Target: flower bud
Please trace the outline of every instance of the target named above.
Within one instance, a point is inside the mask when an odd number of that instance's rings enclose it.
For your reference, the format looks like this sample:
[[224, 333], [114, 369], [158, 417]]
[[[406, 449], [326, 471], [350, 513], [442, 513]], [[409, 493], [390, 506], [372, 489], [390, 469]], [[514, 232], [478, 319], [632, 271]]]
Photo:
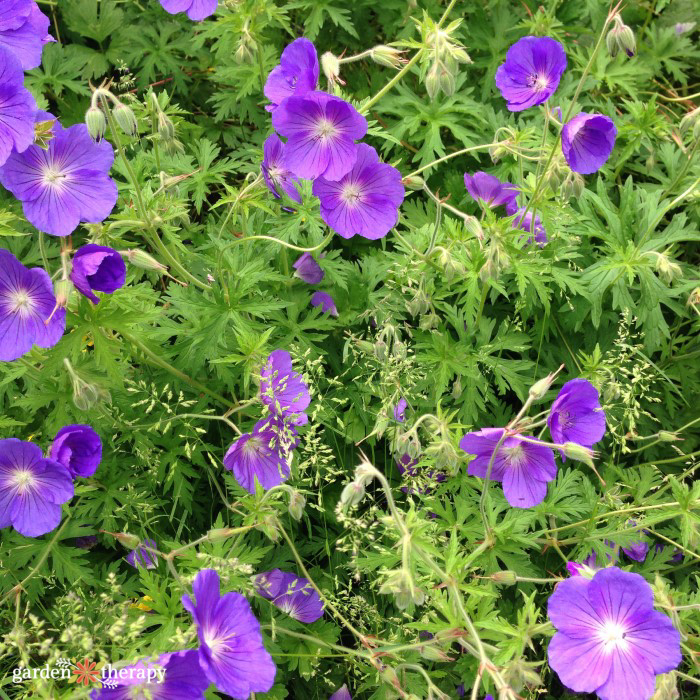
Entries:
[[34, 144], [38, 146], [43, 150], [47, 150], [49, 146], [49, 143], [53, 137], [53, 128], [56, 120], [52, 119], [34, 123]]
[[445, 651], [433, 645], [429, 645], [419, 648], [420, 655], [424, 658], [430, 661], [445, 662], [453, 661], [455, 657], [450, 657]]
[[677, 434], [667, 431], [661, 431], [657, 432], [657, 438], [662, 442], [672, 442], [677, 441], [680, 439]]
[[562, 445], [558, 445], [558, 447], [562, 452], [566, 458], [572, 459], [576, 461], [580, 461], [589, 466], [594, 467], [593, 459], [596, 453], [591, 449], [573, 442], [567, 442]]
[[89, 134], [93, 140], [93, 141], [98, 142], [103, 138], [106, 132], [107, 124], [106, 118], [103, 111], [97, 106], [91, 106], [87, 111], [85, 115], [85, 122]]
[[384, 66], [397, 69], [407, 62], [402, 55], [404, 52], [389, 46], [383, 45], [377, 45], [371, 51], [371, 58], [377, 63]]
[[630, 57], [634, 56], [636, 51], [636, 43], [634, 33], [631, 28], [624, 23], [620, 15], [616, 14], [614, 17], [614, 26], [609, 32], [606, 37], [606, 44], [609, 52], [612, 57], [616, 56], [620, 50], [624, 51]]
[[440, 88], [445, 95], [450, 96], [454, 94], [456, 88], [456, 84], [454, 75], [449, 71], [447, 69], [443, 69], [440, 73], [439, 80], [439, 84]]
[[480, 222], [475, 216], [469, 216], [464, 219], [464, 223], [465, 229], [479, 240], [484, 240], [484, 233], [483, 228]]
[[167, 267], [159, 262], [149, 254], [142, 250], [138, 249], [131, 249], [122, 252], [130, 263], [131, 264], [138, 268], [153, 271], [158, 271], [162, 272], [167, 270]]
[[415, 191], [422, 190], [425, 184], [425, 180], [421, 177], [413, 175], [413, 176], [407, 177], [402, 180], [402, 184], [407, 188]]
[[138, 124], [133, 110], [125, 104], [121, 102], [117, 102], [112, 111], [114, 117], [117, 123], [124, 133], [130, 136], [136, 135], [138, 131]]
[[514, 571], [507, 570], [502, 571], [494, 572], [490, 577], [494, 582], [505, 585], [514, 585], [517, 581], [517, 577]]
[[428, 95], [432, 100], [437, 95], [440, 87], [439, 75], [437, 65], [433, 65], [428, 72], [425, 79], [425, 84]]
[[57, 306], [66, 309], [68, 301], [74, 289], [74, 286], [70, 279], [66, 278], [67, 279], [61, 279], [57, 281], [54, 288], [54, 292]]
[[175, 128], [171, 119], [164, 113], [160, 112], [158, 116], [158, 131], [160, 138], [167, 142], [175, 138]]
[[273, 515], [266, 515], [263, 519], [260, 527], [264, 533], [268, 536], [271, 541], [276, 542], [278, 541], [280, 536], [277, 518]]
[[123, 545], [128, 548], [133, 549], [137, 548], [140, 545], [141, 541], [139, 537], [128, 533], [115, 533], [115, 538]]
[[295, 488], [291, 493], [288, 507], [288, 511], [291, 517], [298, 521], [301, 520], [306, 502], [305, 497], [298, 491]]
[[352, 481], [345, 486], [341, 494], [340, 503], [343, 508], [351, 508], [357, 506], [363, 500], [365, 493], [365, 488], [362, 484], [355, 481]]
[[329, 83], [334, 84], [337, 82], [341, 82], [339, 77], [340, 75], [340, 63], [338, 58], [330, 52], [326, 52], [321, 57], [321, 67]]
[[680, 697], [677, 687], [676, 675], [673, 671], [668, 673], [658, 675], [656, 678], [656, 691], [650, 700], [676, 700]]
[[90, 384], [79, 378], [73, 379], [73, 404], [80, 410], [87, 411], [94, 407], [100, 400], [100, 393], [97, 386]]

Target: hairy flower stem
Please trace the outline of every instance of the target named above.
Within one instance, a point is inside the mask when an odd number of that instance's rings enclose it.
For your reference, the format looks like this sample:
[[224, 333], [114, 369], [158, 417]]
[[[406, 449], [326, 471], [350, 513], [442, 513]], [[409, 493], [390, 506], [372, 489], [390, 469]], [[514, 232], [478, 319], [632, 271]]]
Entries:
[[464, 154], [481, 150], [487, 150], [495, 146], [503, 145], [507, 143], [506, 141], [491, 142], [493, 143], [482, 144], [462, 149], [446, 155], [431, 162], [408, 174], [404, 179], [407, 179], [418, 175], [427, 169], [453, 158]]
[[[334, 604], [317, 585], [306, 568], [292, 539], [280, 522], [278, 522], [278, 528], [290, 548], [295, 559], [303, 575], [322, 600], [324, 604], [335, 616], [360, 642], [365, 648], [371, 648], [365, 635], [355, 628], [352, 624], [338, 609]], [[376, 659], [371, 659], [372, 664], [379, 670], [381, 665]]]
[[106, 116], [114, 143], [127, 171], [138, 204], [139, 212], [146, 226], [149, 242], [168, 262], [170, 266], [177, 270], [179, 275], [200, 289], [207, 290], [212, 288], [208, 285], [203, 283], [191, 274], [174, 256], [160, 238], [153, 224], [149, 219], [136, 174], [127, 157], [116, 127], [109, 104], [104, 95], [100, 94], [101, 103]]
[[[590, 72], [592, 66], [604, 40], [608, 26], [613, 20], [617, 9], [611, 9], [607, 16], [596, 43], [582, 74], [577, 86], [573, 97], [562, 120], [562, 124], [566, 123], [576, 103], [584, 83]], [[520, 220], [524, 222], [528, 213], [535, 205], [541, 193], [542, 187], [545, 181], [546, 174], [561, 141], [561, 129], [560, 129], [546, 161], [541, 175], [537, 178], [534, 191], [532, 196], [526, 204], [525, 212]]]
[[332, 231], [323, 240], [320, 244], [310, 248], [302, 248], [273, 237], [262, 235], [257, 235], [239, 238], [231, 242], [223, 249], [222, 254], [230, 248], [238, 244], [254, 240], [265, 240], [276, 243], [286, 248], [300, 252], [315, 252], [325, 247], [332, 239], [334, 235]]
[[[359, 112], [364, 115], [368, 113], [371, 107], [393, 88], [413, 67], [420, 59], [425, 48], [420, 48], [402, 69], [378, 92], [363, 105], [360, 107]], [[446, 20], [449, 14], [456, 4], [457, 0], [451, 0], [444, 12], [441, 18], [436, 25], [436, 31], [438, 31]]]
[[612, 516], [623, 515], [644, 511], [674, 507], [681, 505], [676, 501], [668, 503], [633, 507], [611, 511], [603, 514], [555, 528], [542, 530], [534, 533], [535, 536], [550, 534], [593, 523]]
[[[481, 665], [492, 677], [497, 686], [502, 693], [503, 700], [516, 700], [516, 697], [489, 658], [472, 620], [465, 607], [461, 591], [455, 579], [444, 571], [440, 567], [430, 554], [417, 544], [412, 543], [412, 549], [421, 560], [433, 571], [447, 587], [449, 592], [471, 638], [474, 642]], [[385, 495], [390, 512], [402, 536], [402, 542], [411, 541], [411, 535], [395, 504], [391, 488], [384, 474], [365, 461], [365, 464], [371, 473], [372, 477], [377, 479], [381, 485]], [[526, 403], [521, 414], [525, 410], [528, 404]]]
[[236, 404], [210, 389], [205, 385], [179, 370], [162, 358], [153, 352], [137, 338], [128, 333], [120, 332], [122, 337], [141, 351], [150, 362], [170, 372], [174, 376], [200, 391], [210, 396], [230, 408], [235, 408]]

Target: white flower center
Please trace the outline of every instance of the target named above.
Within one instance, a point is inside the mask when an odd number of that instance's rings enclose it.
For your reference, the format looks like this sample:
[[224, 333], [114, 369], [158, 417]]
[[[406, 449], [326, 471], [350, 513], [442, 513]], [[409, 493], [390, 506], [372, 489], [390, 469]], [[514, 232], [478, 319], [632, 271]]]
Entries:
[[24, 492], [28, 490], [34, 485], [35, 481], [34, 474], [30, 471], [22, 469], [15, 470], [13, 477], [13, 481], [19, 491]]
[[318, 121], [316, 128], [316, 136], [321, 139], [326, 140], [333, 136], [335, 136], [337, 132], [335, 125], [327, 119], [323, 118]]
[[624, 650], [628, 644], [626, 640], [627, 632], [624, 626], [618, 622], [612, 621], [607, 621], [602, 626], [600, 632], [600, 638], [604, 645], [606, 651], [610, 652], [616, 649]]
[[29, 311], [31, 299], [27, 292], [24, 290], [19, 290], [11, 295], [11, 308], [12, 312], [22, 314]]
[[43, 176], [43, 180], [44, 184], [56, 187], [60, 187], [63, 181], [67, 176], [59, 170], [54, 166], [48, 166], [44, 169]]
[[541, 91], [547, 88], [549, 84], [548, 78], [543, 75], [533, 74], [528, 77], [528, 85], [533, 88], [537, 91]]
[[341, 197], [346, 203], [352, 205], [357, 204], [361, 197], [361, 189], [359, 185], [355, 183], [348, 183], [343, 187]]
[[519, 466], [524, 459], [525, 455], [524, 449], [522, 445], [515, 445], [517, 446], [501, 448], [507, 457], [509, 463], [513, 466]]

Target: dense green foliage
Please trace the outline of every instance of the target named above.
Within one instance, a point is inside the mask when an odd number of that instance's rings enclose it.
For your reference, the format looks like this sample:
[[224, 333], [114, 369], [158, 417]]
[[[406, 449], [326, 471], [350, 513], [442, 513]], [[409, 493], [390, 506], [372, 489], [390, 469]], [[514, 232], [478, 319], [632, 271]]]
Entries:
[[[547, 700], [571, 697], [547, 665], [547, 599], [569, 561], [643, 538], [652, 545], [645, 562], [621, 561], [652, 583], [660, 606], [682, 631], [684, 663], [668, 682], [686, 699], [698, 697], [700, 486], [693, 482], [700, 446], [699, 128], [680, 120], [698, 104], [698, 28], [679, 35], [673, 27], [698, 15], [695, 1], [639, 0], [621, 11], [636, 36], [638, 55], [610, 57], [604, 44], [593, 54], [610, 7], [602, 0], [457, 0], [444, 23], [450, 43], [469, 52], [431, 98], [425, 85], [436, 57], [429, 36], [448, 3], [432, 0], [227, 0], [202, 24], [165, 13], [156, 0], [60, 0], [42, 5], [59, 42], [45, 46], [42, 66], [28, 73], [27, 84], [41, 105], [69, 124], [83, 121], [92, 89], [106, 78], [139, 120], [138, 138], [111, 129], [106, 135], [119, 151], [112, 172], [120, 191], [119, 203], [105, 223], [83, 225], [66, 241], [36, 233], [9, 192], [0, 192], [0, 243], [27, 265], [60, 270], [61, 244], [143, 249], [168, 266], [171, 277], [129, 265], [126, 286], [94, 305], [76, 293], [70, 300], [66, 334], [57, 346], [0, 366], [1, 434], [46, 446], [65, 423], [90, 423], [102, 437], [105, 455], [96, 476], [80, 482], [57, 531], [33, 540], [4, 528], [0, 543], [0, 698], [80, 698], [88, 693], [65, 681], [12, 683], [12, 668], [66, 658], [118, 662], [196, 645], [196, 632], [179, 600], [199, 568], [217, 568], [225, 589], [248, 594], [278, 669], [276, 685], [264, 698], [326, 699], [345, 682], [356, 700], [455, 697], [484, 673], [477, 698], [495, 690], [493, 675], [482, 667], [464, 615], [472, 621], [490, 659], [519, 697]], [[308, 182], [294, 212], [272, 196], [258, 176], [264, 139], [272, 130], [261, 87], [287, 42], [304, 35], [323, 53], [350, 56], [389, 42], [419, 59], [370, 108], [368, 141], [405, 176], [459, 149], [481, 147], [421, 171], [430, 191], [408, 189], [397, 228], [380, 241], [329, 236]], [[510, 422], [528, 398], [529, 387], [564, 364], [565, 368], [531, 414], [547, 410], [564, 380], [586, 377], [600, 390], [608, 427], [593, 469], [580, 462], [562, 462], [543, 503], [526, 511], [509, 507], [498, 484], [489, 485], [484, 522], [479, 509], [483, 480], [467, 475], [468, 457], [457, 445], [464, 432]], [[567, 49], [568, 68], [550, 105], [602, 113], [615, 119], [619, 137], [609, 162], [573, 196], [559, 148], [553, 123], [543, 140], [543, 107], [510, 113], [493, 80], [510, 44], [525, 34], [554, 37]], [[288, 485], [307, 499], [299, 522], [288, 513], [290, 490], [248, 495], [221, 463], [236, 434], [227, 421], [247, 432], [260, 415], [258, 388], [260, 365], [274, 348], [288, 348], [313, 393]], [[533, 195], [550, 241], [543, 247], [528, 245], [507, 220], [482, 210], [465, 192], [462, 173], [485, 170]], [[302, 574], [301, 561], [330, 604], [322, 620], [304, 626], [254, 595], [250, 575], [277, 567]], [[149, 571], [130, 567], [115, 532], [151, 538], [167, 553], [223, 527], [246, 528], [236, 534], [185, 548], [171, 563]], [[399, 72], [368, 57], [342, 64], [338, 93], [360, 108]], [[297, 247], [317, 250], [339, 317], [309, 306], [312, 288], [290, 274]], [[365, 459], [387, 476], [399, 514], [392, 518], [381, 482], [374, 479], [357, 508], [340, 508], [340, 494]], [[405, 572], [426, 597], [422, 605], [397, 606], [395, 572]], [[401, 478], [393, 456], [408, 451], [421, 457], [416, 478]], [[175, 139], [163, 139], [153, 98], [175, 126]], [[406, 423], [395, 422], [392, 408], [402, 396], [408, 401]], [[89, 551], [75, 546], [75, 537], [95, 534], [99, 543]], [[425, 493], [437, 470], [449, 477]], [[510, 585], [506, 570], [525, 580]]]

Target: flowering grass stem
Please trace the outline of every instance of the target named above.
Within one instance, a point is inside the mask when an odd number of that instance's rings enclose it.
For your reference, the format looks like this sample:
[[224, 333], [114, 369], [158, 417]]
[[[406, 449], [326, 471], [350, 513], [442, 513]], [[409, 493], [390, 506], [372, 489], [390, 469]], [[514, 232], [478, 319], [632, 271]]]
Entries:
[[137, 338], [126, 332], [120, 332], [122, 337], [142, 352], [150, 362], [166, 370], [182, 381], [217, 400], [230, 408], [235, 408], [236, 404], [210, 389], [206, 386], [173, 366], [151, 350]]
[[495, 142], [468, 147], [448, 154], [429, 163], [408, 174], [404, 179], [408, 179], [418, 175], [427, 169], [437, 165], [455, 157], [480, 150], [486, 150], [496, 146], [503, 145], [507, 143], [506, 141], [498, 141]]

